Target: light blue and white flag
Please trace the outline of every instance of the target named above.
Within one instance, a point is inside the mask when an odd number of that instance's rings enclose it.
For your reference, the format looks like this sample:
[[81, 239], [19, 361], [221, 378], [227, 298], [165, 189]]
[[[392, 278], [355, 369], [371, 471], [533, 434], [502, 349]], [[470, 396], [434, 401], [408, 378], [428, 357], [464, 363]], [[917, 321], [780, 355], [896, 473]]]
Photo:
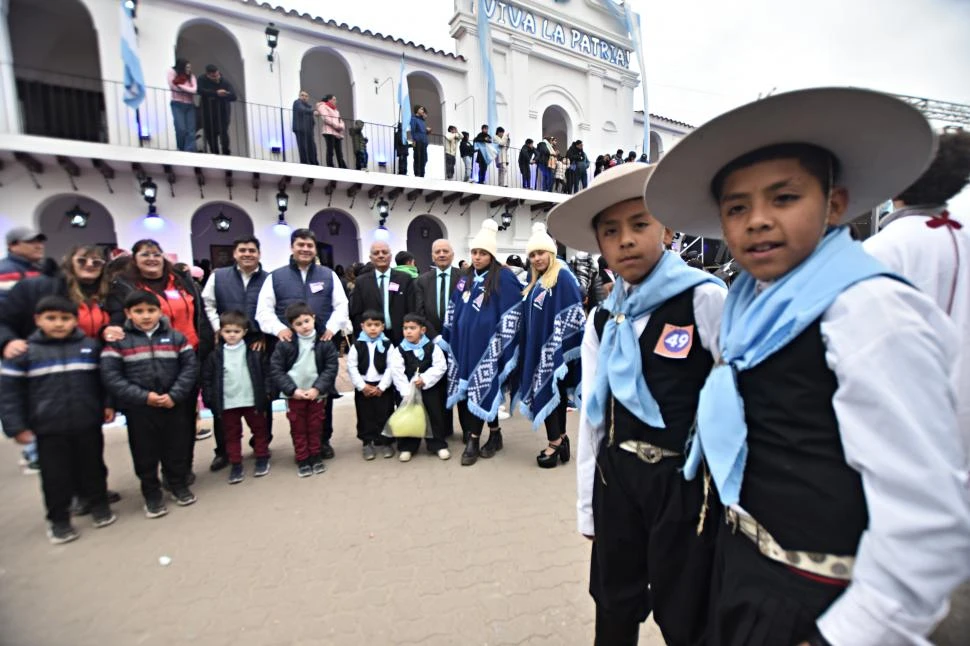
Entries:
[[404, 55], [401, 56], [400, 75], [398, 87], [398, 99], [401, 128], [401, 142], [404, 146], [408, 143], [407, 138], [407, 132], [409, 129], [412, 116], [408, 83], [406, 73]]
[[486, 0], [479, 0], [477, 7], [477, 26], [480, 52], [486, 83], [486, 122], [492, 130], [498, 126], [495, 75], [491, 60], [492, 42], [490, 28], [486, 6]]
[[121, 52], [124, 69], [124, 101], [127, 106], [137, 110], [145, 98], [146, 89], [138, 52], [136, 35], [132, 16], [126, 7], [124, 0], [119, 0], [119, 6], [121, 13]]
[[644, 108], [644, 126], [642, 151], [647, 154], [649, 162], [654, 162], [658, 160], [650, 158], [650, 124], [648, 102], [648, 90], [640, 20], [639, 14], [635, 13], [628, 0], [619, 5], [613, 0], [602, 0], [602, 4], [607, 7], [616, 18], [622, 22], [631, 40], [640, 71], [642, 96]]

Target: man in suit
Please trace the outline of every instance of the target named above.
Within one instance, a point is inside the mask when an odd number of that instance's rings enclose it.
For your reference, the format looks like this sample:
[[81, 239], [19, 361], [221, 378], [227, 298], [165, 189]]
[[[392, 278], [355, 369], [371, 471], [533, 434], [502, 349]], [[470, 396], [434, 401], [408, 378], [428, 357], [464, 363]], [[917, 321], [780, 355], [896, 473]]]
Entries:
[[[434, 267], [417, 278], [414, 284], [414, 297], [415, 311], [428, 322], [428, 337], [433, 340], [440, 334], [452, 293], [461, 270], [452, 266], [454, 252], [451, 243], [443, 238], [434, 242], [432, 246], [432, 258]], [[444, 417], [446, 424], [445, 437], [453, 435], [453, 411], [446, 408]], [[442, 381], [447, 382], [447, 376]]]
[[355, 288], [350, 298], [349, 313], [354, 329], [354, 339], [361, 330], [361, 317], [367, 310], [376, 310], [384, 313], [385, 321], [385, 334], [397, 346], [402, 338], [403, 317], [414, 310], [413, 278], [406, 272], [391, 268], [391, 251], [387, 242], [378, 241], [371, 244], [369, 258], [374, 267], [373, 271], [359, 276], [355, 283]]

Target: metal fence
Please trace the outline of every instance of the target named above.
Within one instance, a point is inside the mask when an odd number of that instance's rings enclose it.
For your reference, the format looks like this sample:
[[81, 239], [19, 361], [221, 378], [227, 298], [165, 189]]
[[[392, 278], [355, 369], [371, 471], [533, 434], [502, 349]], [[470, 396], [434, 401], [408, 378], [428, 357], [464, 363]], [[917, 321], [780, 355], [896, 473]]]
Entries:
[[[302, 153], [298, 134], [293, 131], [293, 109], [285, 107], [265, 105], [239, 100], [228, 103], [228, 119], [223, 119], [219, 108], [203, 109], [203, 97], [194, 98], [195, 128], [187, 148], [195, 152], [223, 152], [224, 143], [232, 155], [262, 160], [310, 164], [314, 157], [319, 165], [338, 166], [342, 157], [345, 167], [369, 172], [414, 175], [415, 147], [401, 144], [399, 130], [392, 125], [372, 123], [348, 118], [341, 119], [343, 136], [329, 141], [322, 135], [323, 121], [317, 114], [312, 132], [304, 136]], [[170, 151], [179, 151], [169, 88], [147, 87], [145, 99], [136, 111], [124, 104], [125, 89], [122, 83], [19, 67], [15, 71], [22, 132], [26, 134]], [[479, 182], [482, 158], [476, 154], [469, 160], [457, 155], [453, 177], [447, 178], [443, 133], [431, 133], [425, 177]], [[518, 165], [520, 149], [509, 147], [506, 177], [502, 179], [495, 160], [485, 166], [483, 185], [502, 186], [513, 188], [541, 188], [542, 177], [534, 162], [524, 176]], [[587, 179], [591, 179], [592, 169], [587, 168]]]

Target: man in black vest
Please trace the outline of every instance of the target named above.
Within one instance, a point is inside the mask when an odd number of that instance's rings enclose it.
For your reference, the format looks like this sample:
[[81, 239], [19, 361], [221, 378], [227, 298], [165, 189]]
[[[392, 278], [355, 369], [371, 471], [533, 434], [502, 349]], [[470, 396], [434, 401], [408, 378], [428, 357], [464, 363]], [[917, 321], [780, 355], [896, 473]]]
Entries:
[[407, 273], [390, 267], [392, 254], [388, 243], [379, 241], [371, 245], [369, 258], [374, 267], [373, 271], [358, 277], [350, 301], [349, 313], [354, 330], [354, 338], [361, 330], [361, 315], [368, 310], [374, 310], [385, 313], [385, 334], [396, 346], [400, 343], [402, 336], [403, 319], [406, 314], [414, 311], [413, 278]]
[[[439, 239], [432, 244], [432, 256], [434, 267], [417, 278], [414, 283], [414, 295], [415, 311], [428, 322], [427, 338], [434, 339], [440, 334], [453, 290], [460, 270], [452, 266], [454, 252], [449, 240]], [[446, 409], [444, 417], [446, 427], [445, 435], [450, 437], [453, 433], [453, 415], [451, 409]], [[441, 380], [447, 384], [447, 376]]]
[[[291, 256], [289, 264], [273, 271], [263, 285], [258, 297], [256, 319], [263, 333], [285, 341], [292, 340], [293, 334], [285, 319], [286, 308], [292, 303], [305, 302], [314, 311], [317, 331], [321, 340], [331, 341], [335, 334], [339, 333], [347, 320], [348, 312], [348, 301], [342, 286], [333, 271], [317, 263], [316, 235], [310, 229], [302, 228], [291, 233]], [[325, 459], [334, 458], [334, 452], [330, 442], [333, 432], [332, 414], [334, 390], [327, 399], [320, 455]]]
[[[231, 310], [245, 313], [249, 320], [249, 328], [245, 341], [256, 350], [266, 350], [265, 336], [260, 329], [256, 319], [257, 299], [268, 274], [262, 267], [260, 261], [261, 254], [259, 241], [255, 236], [238, 237], [233, 244], [234, 265], [214, 270], [203, 288], [202, 295], [207, 317], [218, 335], [220, 315]], [[214, 416], [213, 427], [216, 442], [215, 455], [210, 467], [213, 472], [228, 466], [224, 435], [220, 418]], [[268, 402], [266, 412], [268, 433], [272, 440], [272, 402]]]

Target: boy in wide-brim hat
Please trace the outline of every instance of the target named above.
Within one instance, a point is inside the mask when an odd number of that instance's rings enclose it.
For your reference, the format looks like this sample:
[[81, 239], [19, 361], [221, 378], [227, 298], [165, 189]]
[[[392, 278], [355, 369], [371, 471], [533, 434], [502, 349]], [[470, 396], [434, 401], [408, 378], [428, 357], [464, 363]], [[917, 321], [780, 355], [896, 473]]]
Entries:
[[963, 462], [950, 375], [954, 367], [955, 329], [932, 301], [868, 256], [843, 224], [897, 194], [916, 179], [932, 159], [936, 139], [922, 114], [893, 97], [865, 90], [828, 88], [785, 93], [738, 108], [695, 130], [664, 157], [647, 183], [645, 198], [677, 231], [724, 238], [743, 271], [729, 292], [718, 342], [721, 359], [704, 386], [698, 409], [697, 432], [684, 473], [695, 477], [704, 457], [729, 519], [719, 532], [709, 644], [920, 644], [946, 612], [948, 594], [970, 573], [970, 507], [960, 472]]
[[549, 231], [559, 241], [575, 249], [600, 253], [618, 277], [610, 296], [588, 318], [581, 347], [583, 402], [577, 446], [578, 530], [593, 541], [589, 590], [596, 603], [596, 645], [609, 646], [637, 644], [640, 625], [652, 611], [667, 643], [681, 645], [704, 644], [717, 509], [707, 515], [707, 532], [699, 533], [704, 524], [702, 482], [686, 482], [681, 474], [701, 388], [715, 360], [713, 352], [726, 291], [722, 283], [704, 271], [688, 267], [678, 255], [664, 250], [665, 213], [642, 201], [642, 188], [653, 167], [641, 164], [626, 164], [599, 174], [588, 188], [553, 209], [548, 218]]

